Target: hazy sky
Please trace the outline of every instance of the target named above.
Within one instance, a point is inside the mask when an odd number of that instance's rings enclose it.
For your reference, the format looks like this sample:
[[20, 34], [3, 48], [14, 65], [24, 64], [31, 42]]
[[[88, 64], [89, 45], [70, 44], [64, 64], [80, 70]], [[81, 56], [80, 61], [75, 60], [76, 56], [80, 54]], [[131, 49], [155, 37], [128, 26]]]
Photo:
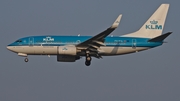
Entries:
[[[180, 0], [119, 0], [42, 0], [0, 0], [0, 50], [1, 48], [0, 57], [0, 101], [180, 101], [180, 47], [179, 43], [180, 37], [180, 30], [179, 26], [180, 22]], [[93, 58], [91, 67], [86, 67], [84, 63], [85, 59], [83, 58], [74, 63], [58, 63], [55, 56], [49, 58], [46, 56], [29, 56], [29, 63], [24, 63], [24, 57], [20, 57], [6, 49], [7, 45], [22, 37], [36, 35], [96, 35], [111, 25], [119, 14], [123, 14], [123, 15], [120, 25], [111, 35], [121, 35], [138, 30], [151, 15], [162, 3], [169, 3], [170, 7], [163, 33], [170, 31], [174, 32], [166, 39], [167, 43], [159, 47], [149, 50], [137, 53], [126, 55], [110, 57], [103, 57], [103, 59], [97, 59]]]

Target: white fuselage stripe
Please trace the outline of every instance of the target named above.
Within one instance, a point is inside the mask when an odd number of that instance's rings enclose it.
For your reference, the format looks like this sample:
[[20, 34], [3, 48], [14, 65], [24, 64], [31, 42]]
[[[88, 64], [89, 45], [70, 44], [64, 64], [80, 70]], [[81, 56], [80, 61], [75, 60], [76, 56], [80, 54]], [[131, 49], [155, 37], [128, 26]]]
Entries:
[[[10, 50], [17, 53], [22, 53], [30, 55], [57, 55], [58, 53], [57, 47], [59, 46], [8, 46], [9, 50]], [[101, 47], [99, 48], [103, 51], [98, 54], [107, 55], [118, 55], [130, 53], [144, 50], [149, 49], [149, 47], [133, 47], [135, 48], [131, 47]]]

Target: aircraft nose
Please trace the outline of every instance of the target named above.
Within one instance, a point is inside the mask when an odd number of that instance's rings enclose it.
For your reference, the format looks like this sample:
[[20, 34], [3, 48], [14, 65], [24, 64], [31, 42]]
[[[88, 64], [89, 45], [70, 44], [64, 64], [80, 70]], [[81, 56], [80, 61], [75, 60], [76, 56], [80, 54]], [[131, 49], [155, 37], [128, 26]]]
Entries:
[[9, 50], [12, 50], [12, 47], [10, 46], [5, 47]]

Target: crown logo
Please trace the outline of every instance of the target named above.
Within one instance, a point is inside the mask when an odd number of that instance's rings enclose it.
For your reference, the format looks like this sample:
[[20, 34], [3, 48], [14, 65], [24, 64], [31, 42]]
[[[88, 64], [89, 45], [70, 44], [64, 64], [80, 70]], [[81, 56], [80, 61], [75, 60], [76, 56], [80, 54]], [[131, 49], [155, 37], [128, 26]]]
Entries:
[[158, 21], [152, 20], [154, 21], [150, 21], [151, 24], [158, 24]]
[[65, 46], [62, 50], [64, 51], [68, 50]]

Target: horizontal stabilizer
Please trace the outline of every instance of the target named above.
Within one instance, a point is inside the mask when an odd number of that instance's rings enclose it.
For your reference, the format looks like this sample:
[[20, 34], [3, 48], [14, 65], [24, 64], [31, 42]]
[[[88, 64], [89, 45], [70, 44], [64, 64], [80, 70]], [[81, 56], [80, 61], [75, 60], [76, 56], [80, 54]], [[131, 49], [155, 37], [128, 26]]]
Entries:
[[161, 42], [167, 37], [171, 34], [172, 34], [172, 32], [168, 32], [168, 33], [163, 34], [157, 37], [151, 39], [147, 42]]

